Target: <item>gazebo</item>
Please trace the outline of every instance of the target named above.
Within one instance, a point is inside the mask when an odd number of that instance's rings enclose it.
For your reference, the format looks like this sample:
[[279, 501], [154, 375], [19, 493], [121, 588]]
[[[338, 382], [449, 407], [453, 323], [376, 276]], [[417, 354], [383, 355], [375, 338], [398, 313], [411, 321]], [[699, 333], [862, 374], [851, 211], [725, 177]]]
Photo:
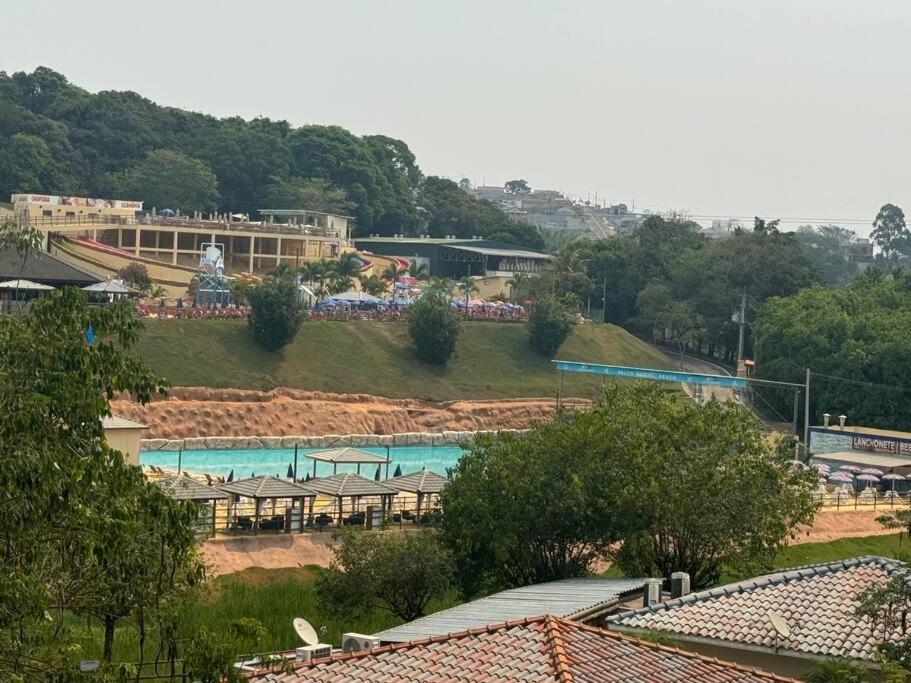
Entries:
[[[261, 529], [285, 530], [290, 533], [295, 525], [295, 509], [301, 510], [298, 531], [303, 532], [304, 527], [303, 508], [303, 499], [310, 498], [310, 508], [316, 495], [299, 484], [272, 476], [261, 476], [237, 480], [219, 485], [215, 489], [230, 494], [229, 511], [229, 521], [234, 517], [236, 527], [242, 529], [251, 528], [255, 534]], [[253, 520], [246, 516], [237, 517], [237, 503], [239, 497], [254, 500]], [[292, 501], [289, 509], [286, 505], [285, 514], [279, 516], [275, 515], [276, 500], [283, 499]], [[267, 500], [272, 500], [272, 513], [269, 520], [261, 521], [262, 511], [262, 503]]]
[[360, 468], [362, 464], [386, 464], [387, 474], [389, 461], [387, 457], [373, 454], [359, 449], [349, 447], [312, 451], [304, 455], [314, 461], [312, 477], [316, 477], [316, 467], [318, 462], [333, 463], [333, 475], [337, 475], [337, 465], [342, 464], [357, 464], [357, 474], [360, 474]]
[[[337, 500], [338, 522], [339, 527], [343, 524], [343, 504], [345, 497], [352, 500], [351, 509], [352, 515], [358, 512], [357, 507], [360, 500], [366, 497], [379, 497], [381, 510], [384, 517], [391, 506], [392, 498], [397, 494], [397, 490], [386, 485], [366, 478], [358, 474], [348, 472], [334, 475], [330, 477], [312, 479], [301, 485], [307, 491], [329, 497]], [[310, 514], [313, 515], [313, 501], [311, 501]]]
[[86, 292], [104, 295], [111, 301], [115, 301], [126, 296], [137, 297], [141, 292], [124, 284], [122, 280], [114, 279], [96, 283], [82, 288]]
[[423, 498], [434, 495], [438, 497], [443, 488], [447, 485], [449, 479], [427, 469], [419, 471], [386, 480], [385, 484], [401, 492], [415, 494], [417, 499], [416, 519], [420, 520]]
[[209, 486], [189, 477], [174, 475], [156, 481], [155, 484], [161, 488], [164, 493], [175, 500], [184, 501], [189, 501], [202, 504], [211, 503], [211, 523], [213, 536], [215, 532], [216, 518], [216, 508], [219, 500], [226, 500], [230, 498], [229, 494]]

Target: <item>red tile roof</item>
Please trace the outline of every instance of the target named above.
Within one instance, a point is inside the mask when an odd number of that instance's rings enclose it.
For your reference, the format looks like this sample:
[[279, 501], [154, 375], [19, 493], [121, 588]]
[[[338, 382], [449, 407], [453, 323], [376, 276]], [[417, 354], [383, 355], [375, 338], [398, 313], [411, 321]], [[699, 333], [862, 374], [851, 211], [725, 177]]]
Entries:
[[251, 681], [291, 683], [318, 682], [398, 683], [425, 682], [482, 683], [537, 683], [542, 682], [577, 683], [704, 683], [792, 681], [775, 675], [591, 627], [553, 616], [539, 616], [415, 641], [384, 646], [361, 652], [340, 654], [300, 665], [292, 672], [259, 672], [251, 676]]
[[[859, 595], [872, 585], [885, 584], [894, 574], [908, 572], [907, 564], [873, 555], [838, 562], [800, 567], [692, 594], [652, 606], [611, 616], [607, 619], [608, 628], [668, 631], [684, 639], [691, 637], [716, 640], [756, 648], [781, 649], [818, 657], [844, 657], [870, 661], [880, 640], [872, 631], [870, 620], [855, 615]], [[782, 639], [773, 628], [769, 613], [778, 613], [790, 627], [790, 638]]]

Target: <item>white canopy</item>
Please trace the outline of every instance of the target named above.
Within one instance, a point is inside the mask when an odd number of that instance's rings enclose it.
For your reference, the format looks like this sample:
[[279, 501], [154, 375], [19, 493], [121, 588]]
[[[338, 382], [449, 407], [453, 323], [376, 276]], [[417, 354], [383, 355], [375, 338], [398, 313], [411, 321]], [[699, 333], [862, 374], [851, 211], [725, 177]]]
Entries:
[[0, 289], [15, 289], [22, 290], [45, 291], [56, 289], [54, 287], [38, 283], [24, 279], [18, 279], [0, 282]]
[[124, 294], [135, 293], [137, 290], [125, 285], [121, 280], [109, 280], [82, 287], [83, 291], [113, 294]]

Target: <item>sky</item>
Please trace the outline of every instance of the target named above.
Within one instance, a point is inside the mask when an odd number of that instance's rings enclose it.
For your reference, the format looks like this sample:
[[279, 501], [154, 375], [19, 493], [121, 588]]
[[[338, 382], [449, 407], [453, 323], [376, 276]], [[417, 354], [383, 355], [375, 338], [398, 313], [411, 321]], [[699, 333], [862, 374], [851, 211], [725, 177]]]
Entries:
[[786, 224], [838, 222], [866, 234], [878, 208], [887, 201], [911, 208], [907, 163], [911, 147], [911, 39], [911, 4], [905, 0], [629, 0], [420, 0], [172, 1], [82, 0], [78, 2], [6, 2], [0, 68], [9, 72], [49, 66], [88, 90], [132, 89], [159, 103], [218, 115], [267, 116], [295, 124], [338, 124], [358, 134], [381, 133], [406, 141], [425, 173], [492, 185], [523, 177], [533, 187], [650, 210], [685, 212], [704, 223], [714, 217], [781, 217]]

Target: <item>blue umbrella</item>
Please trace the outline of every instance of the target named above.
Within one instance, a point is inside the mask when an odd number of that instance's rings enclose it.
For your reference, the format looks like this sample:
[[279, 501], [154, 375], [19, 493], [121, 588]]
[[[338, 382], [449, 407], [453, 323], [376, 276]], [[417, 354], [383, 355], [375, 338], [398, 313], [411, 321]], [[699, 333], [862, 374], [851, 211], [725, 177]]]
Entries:
[[287, 472], [286, 477], [290, 479], [294, 479], [294, 472], [291, 463], [289, 463]]
[[400, 465], [397, 465], [397, 466], [394, 473], [394, 478], [402, 476], [402, 473]]
[[375, 481], [379, 482], [381, 477], [381, 468], [382, 467], [378, 466], [374, 477]]
[[234, 470], [232, 469], [229, 474], [226, 480], [226, 482], [232, 482], [234, 478]]

